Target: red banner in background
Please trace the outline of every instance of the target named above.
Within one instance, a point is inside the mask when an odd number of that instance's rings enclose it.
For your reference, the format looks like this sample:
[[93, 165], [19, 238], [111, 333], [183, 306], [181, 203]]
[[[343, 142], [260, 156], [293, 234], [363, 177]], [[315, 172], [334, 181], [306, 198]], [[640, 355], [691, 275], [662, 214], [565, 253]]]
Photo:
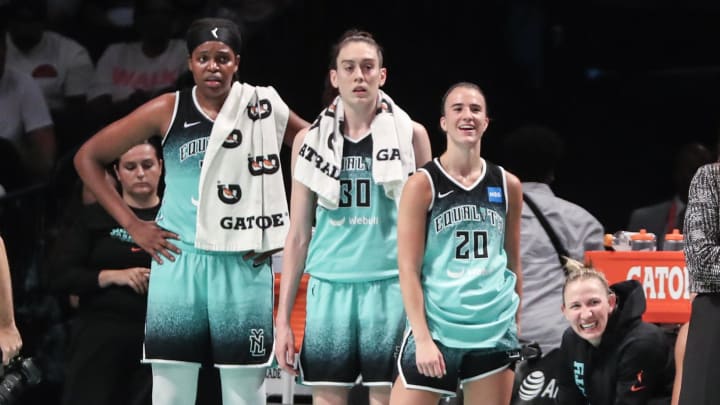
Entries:
[[643, 318], [646, 322], [657, 323], [684, 323], [689, 321], [691, 308], [688, 289], [689, 285], [689, 280], [683, 252], [679, 251], [634, 252], [630, 251], [616, 252], [592, 251], [586, 253], [585, 259], [595, 268], [603, 272], [610, 284], [630, 279], [635, 279], [642, 283], [646, 298], [647, 309]]

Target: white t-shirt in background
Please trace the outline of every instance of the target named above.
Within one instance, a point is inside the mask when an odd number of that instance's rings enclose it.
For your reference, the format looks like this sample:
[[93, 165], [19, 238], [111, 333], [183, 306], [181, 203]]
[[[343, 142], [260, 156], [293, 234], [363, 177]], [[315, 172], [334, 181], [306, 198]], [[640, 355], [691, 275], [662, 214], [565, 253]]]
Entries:
[[141, 42], [111, 44], [105, 51], [98, 62], [94, 78], [88, 93], [88, 100], [107, 94], [111, 95], [114, 103], [126, 99], [137, 90], [142, 90], [151, 92], [174, 86], [180, 74], [188, 69], [187, 61], [189, 57], [184, 40], [172, 39], [164, 53], [151, 59], [143, 53]]
[[40, 87], [50, 109], [62, 109], [65, 105], [65, 97], [83, 96], [87, 93], [94, 70], [88, 51], [76, 41], [51, 31], [45, 31], [39, 43], [28, 52], [24, 53], [19, 50], [12, 41], [9, 34], [6, 35], [7, 52], [6, 63], [18, 71], [30, 75]]
[[44, 97], [37, 83], [28, 75], [17, 71], [7, 65], [0, 81], [0, 119], [0, 137], [8, 139], [17, 144], [25, 134], [39, 128], [54, 125]]

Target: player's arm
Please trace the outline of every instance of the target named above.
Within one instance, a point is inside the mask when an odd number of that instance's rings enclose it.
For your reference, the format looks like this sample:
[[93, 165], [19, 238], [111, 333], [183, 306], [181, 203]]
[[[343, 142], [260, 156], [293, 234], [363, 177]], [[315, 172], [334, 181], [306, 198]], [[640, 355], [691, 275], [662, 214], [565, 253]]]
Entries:
[[416, 362], [418, 369], [421, 374], [433, 377], [438, 377], [444, 375], [446, 371], [444, 360], [433, 340], [428, 325], [425, 311], [424, 294], [421, 283], [422, 262], [425, 251], [426, 215], [432, 201], [432, 189], [427, 175], [423, 172], [418, 172], [410, 177], [402, 192], [398, 214], [398, 258], [400, 285], [405, 309], [417, 347], [416, 352]]
[[[294, 335], [290, 325], [290, 319], [300, 281], [303, 273], [309, 245], [312, 233], [312, 226], [316, 201], [315, 195], [309, 188], [293, 178], [290, 208], [290, 224], [284, 247], [282, 273], [280, 286], [278, 310], [276, 318], [276, 356], [279, 366], [290, 373], [295, 374], [294, 365], [295, 350], [294, 345]], [[307, 132], [307, 128], [303, 128], [294, 140], [291, 158], [292, 167], [294, 172], [295, 163]]]
[[421, 167], [432, 159], [431, 145], [427, 131], [424, 126], [416, 122], [413, 122], [413, 131], [412, 142], [414, 150], [416, 169]]
[[290, 110], [285, 132], [284, 134], [283, 143], [291, 147], [294, 145], [294, 140], [301, 130], [310, 126], [310, 123], [306, 121], [294, 112], [295, 111]]
[[6, 251], [3, 239], [0, 236], [0, 335], [0, 349], [2, 352], [2, 364], [7, 365], [11, 358], [19, 354], [22, 347], [22, 341], [15, 322], [11, 283], [11, 276]]
[[117, 158], [129, 149], [155, 135], [166, 134], [174, 109], [175, 94], [169, 93], [150, 100], [128, 115], [108, 125], [83, 144], [74, 157], [74, 163], [78, 173], [84, 183], [96, 197], [98, 201], [118, 223], [130, 233], [135, 242], [161, 263], [160, 254], [172, 260], [173, 256], [168, 251], [179, 253], [179, 249], [166, 239], [178, 237], [174, 234], [160, 229], [152, 223], [140, 220], [122, 199], [120, 195], [105, 179], [105, 166]]
[[516, 283], [515, 290], [520, 300], [516, 315], [518, 334], [520, 334], [520, 317], [522, 301], [522, 277], [520, 251], [520, 232], [521, 214], [523, 203], [521, 182], [516, 176], [510, 173], [506, 172], [506, 180], [508, 195], [508, 210], [506, 218], [505, 231], [505, 241], [504, 246], [508, 262], [507, 267], [516, 274]]

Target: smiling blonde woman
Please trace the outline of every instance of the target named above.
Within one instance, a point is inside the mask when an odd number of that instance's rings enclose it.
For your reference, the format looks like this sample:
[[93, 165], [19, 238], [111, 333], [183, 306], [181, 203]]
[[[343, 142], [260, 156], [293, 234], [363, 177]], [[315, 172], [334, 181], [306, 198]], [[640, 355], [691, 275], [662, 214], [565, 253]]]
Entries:
[[558, 378], [559, 386], [557, 401], [558, 405], [597, 405], [630, 404], [643, 405], [656, 398], [669, 398], [674, 374], [674, 368], [669, 341], [660, 328], [655, 325], [643, 322], [641, 318], [645, 310], [645, 297], [640, 283], [635, 280], [628, 280], [609, 286], [604, 275], [595, 269], [570, 260], [567, 266], [569, 272], [563, 288], [563, 299], [562, 310], [570, 325], [564, 334], [561, 347], [562, 365]]

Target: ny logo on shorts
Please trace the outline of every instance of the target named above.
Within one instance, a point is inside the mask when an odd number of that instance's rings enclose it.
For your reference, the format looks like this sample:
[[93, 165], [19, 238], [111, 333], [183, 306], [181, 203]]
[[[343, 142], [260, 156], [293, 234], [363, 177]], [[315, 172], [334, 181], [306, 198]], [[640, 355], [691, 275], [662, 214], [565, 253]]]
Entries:
[[258, 357], [265, 356], [264, 337], [264, 329], [251, 329], [250, 334], [250, 352], [253, 357]]

